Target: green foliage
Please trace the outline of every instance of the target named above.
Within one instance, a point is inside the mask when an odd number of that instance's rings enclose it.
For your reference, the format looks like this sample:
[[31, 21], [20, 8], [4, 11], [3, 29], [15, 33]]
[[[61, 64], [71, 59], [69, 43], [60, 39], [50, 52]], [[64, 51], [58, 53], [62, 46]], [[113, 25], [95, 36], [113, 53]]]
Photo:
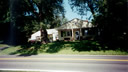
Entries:
[[9, 18], [10, 13], [8, 12], [9, 10], [9, 3], [7, 1], [9, 0], [1, 0], [0, 3], [0, 23], [4, 23], [9, 22], [10, 16]]
[[127, 44], [126, 46], [127, 41], [127, 37], [126, 37], [128, 33], [127, 32], [127, 19], [126, 21], [127, 17], [127, 4], [126, 0], [104, 0], [106, 1], [102, 4], [103, 5], [99, 7], [99, 14], [96, 15], [94, 21], [95, 24], [98, 24], [98, 27], [101, 32], [101, 37], [103, 42], [107, 44], [109, 47], [110, 48], [121, 48], [127, 50], [126, 47], [127, 49]]
[[[41, 27], [45, 29], [48, 28], [47, 25], [54, 26], [49, 28], [57, 27], [61, 20], [58, 20], [60, 19], [56, 17], [63, 17], [64, 13], [63, 2], [62, 0], [10, 0], [1, 0], [0, 3], [0, 33], [2, 33], [1, 37], [0, 35], [0, 40], [4, 40], [4, 43], [6, 40], [6, 43], [18, 44], [26, 44], [27, 40], [31, 35], [33, 32], [38, 31]], [[40, 24], [41, 22], [46, 25], [41, 26]], [[45, 34], [44, 38], [46, 36]], [[6, 29], [3, 29], [4, 28]]]
[[[8, 34], [6, 34], [8, 31], [9, 30], [5, 28], [9, 28], [7, 26], [10, 24], [7, 22], [10, 22], [10, 15], [9, 17], [10, 13], [9, 11], [8, 13], [9, 9], [9, 3], [7, 1], [9, 0], [0, 0], [0, 34], [1, 32], [0, 36], [0, 40], [4, 41], [2, 40], [4, 40], [6, 36], [3, 36]], [[5, 29], [7, 30], [4, 30]]]
[[[53, 19], [62, 14], [63, 16], [64, 14], [64, 9], [62, 5], [63, 5], [63, 1], [61, 0], [47, 0], [49, 1], [43, 0], [37, 0], [39, 1], [35, 0], [32, 0], [32, 3], [34, 3], [37, 7], [39, 10], [39, 14], [37, 11], [36, 14], [37, 13], [36, 15], [34, 9], [35, 10], [34, 8], [33, 8], [32, 13], [35, 14], [35, 15], [38, 19], [43, 21], [44, 23], [48, 23], [49, 21], [53, 21]], [[31, 3], [32, 8], [33, 6]]]
[[49, 26], [49, 28], [53, 28], [58, 27], [67, 22], [68, 20], [65, 18], [61, 16], [56, 16], [58, 17], [54, 18], [53, 22], [52, 20]]
[[99, 8], [99, 4], [103, 1], [101, 0], [69, 0], [69, 3], [73, 11], [77, 12], [78, 14], [82, 16], [87, 15], [87, 12], [90, 11], [92, 12], [93, 15], [93, 17], [98, 10]]
[[128, 45], [126, 44], [128, 41], [128, 37], [127, 39], [128, 33], [127, 16], [127, 0], [69, 0], [70, 2], [71, 7], [74, 11], [75, 8], [77, 12], [81, 14], [79, 15], [86, 15], [87, 11], [91, 11], [93, 15], [94, 18], [93, 23], [94, 24], [97, 26], [97, 29], [100, 33], [99, 38], [96, 39], [99, 39], [102, 43], [103, 44], [107, 45], [110, 49], [115, 49], [122, 48], [120, 49], [128, 51], [127, 46], [128, 48]]

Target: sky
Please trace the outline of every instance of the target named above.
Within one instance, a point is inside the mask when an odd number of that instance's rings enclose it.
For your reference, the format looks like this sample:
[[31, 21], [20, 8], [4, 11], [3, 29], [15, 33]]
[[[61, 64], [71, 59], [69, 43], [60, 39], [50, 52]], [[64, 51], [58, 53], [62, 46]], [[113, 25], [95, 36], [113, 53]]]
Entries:
[[[81, 16], [79, 15], [75, 12], [73, 12], [68, 2], [68, 0], [64, 0], [64, 6], [66, 13], [65, 11], [65, 16], [68, 20], [69, 21], [75, 18], [81, 19]], [[83, 16], [82, 20], [87, 20], [92, 14], [92, 13], [88, 11], [87, 14], [87, 16]], [[39, 12], [39, 9], [35, 6], [37, 5], [33, 6], [36, 8], [34, 9], [38, 9], [35, 11]], [[90, 20], [87, 21], [91, 21], [93, 19], [92, 16]], [[26, 13], [26, 17], [28, 14], [28, 13]], [[30, 16], [31, 14], [32, 13], [29, 14]]]
[[[64, 4], [65, 12], [66, 10], [65, 16], [68, 20], [69, 21], [75, 18], [77, 18], [81, 19], [81, 16], [79, 15], [75, 12], [73, 12], [69, 4], [68, 5], [68, 0], [64, 0]], [[91, 12], [87, 12], [87, 16], [83, 16], [82, 20], [87, 20], [87, 18], [89, 18], [91, 14]], [[91, 21], [92, 17], [91, 19], [88, 21]]]

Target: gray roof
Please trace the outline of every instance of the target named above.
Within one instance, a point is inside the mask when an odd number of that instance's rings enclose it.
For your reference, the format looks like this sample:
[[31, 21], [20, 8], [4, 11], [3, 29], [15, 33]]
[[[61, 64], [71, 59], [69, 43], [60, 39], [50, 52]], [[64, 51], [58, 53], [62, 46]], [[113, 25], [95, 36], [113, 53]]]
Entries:
[[67, 22], [61, 26], [55, 29], [77, 29], [81, 27], [82, 28], [90, 28], [95, 26], [90, 22], [78, 19], [79, 18], [76, 18], [72, 20]]

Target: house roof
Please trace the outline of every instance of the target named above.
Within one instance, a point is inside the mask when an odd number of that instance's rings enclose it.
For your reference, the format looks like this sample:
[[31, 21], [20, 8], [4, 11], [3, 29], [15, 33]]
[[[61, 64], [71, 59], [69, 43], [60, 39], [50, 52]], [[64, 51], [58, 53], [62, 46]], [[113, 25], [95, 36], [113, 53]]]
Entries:
[[[41, 35], [41, 34], [40, 30], [32, 34], [30, 39], [28, 40], [35, 40], [37, 36], [40, 37]], [[45, 29], [47, 30], [47, 34], [58, 34], [58, 31], [55, 29]]]
[[[45, 29], [47, 30], [47, 34], [53, 34], [59, 32], [55, 29]], [[37, 36], [41, 36], [41, 34], [40, 30], [36, 32], [31, 35], [35, 37]]]
[[89, 22], [86, 20], [81, 20], [77, 18], [73, 19], [72, 20], [67, 22], [61, 26], [55, 29], [59, 29], [57, 30], [62, 29], [77, 29], [81, 27], [82, 28], [90, 28], [95, 26], [90, 22]]
[[54, 34], [59, 32], [55, 29], [46, 29], [48, 34]]

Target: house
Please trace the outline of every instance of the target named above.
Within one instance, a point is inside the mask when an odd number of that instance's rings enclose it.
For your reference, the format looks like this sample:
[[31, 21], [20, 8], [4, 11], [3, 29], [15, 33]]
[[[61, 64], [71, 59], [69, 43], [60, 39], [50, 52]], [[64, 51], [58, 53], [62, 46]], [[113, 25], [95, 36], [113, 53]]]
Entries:
[[[48, 35], [48, 39], [49, 38], [51, 42], [54, 41], [56, 41], [58, 38], [58, 31], [55, 29], [46, 29]], [[32, 42], [33, 41], [40, 41], [41, 39], [41, 34], [40, 30], [32, 34], [30, 39], [28, 40]]]
[[[88, 20], [81, 20], [77, 18], [74, 19], [68, 22], [57, 28], [56, 28], [58, 31], [58, 36], [59, 40], [79, 40], [81, 39], [79, 38], [84, 39], [90, 36], [93, 36], [94, 35], [94, 31], [93, 30], [95, 27], [92, 23], [87, 21]], [[82, 35], [82, 38], [81, 37]]]
[[[77, 40], [84, 39], [90, 36], [94, 36], [94, 30], [92, 30], [96, 27], [95, 26], [86, 20], [81, 20], [77, 18], [74, 19], [70, 20], [72, 21], [69, 21], [57, 28], [51, 29], [47, 29], [48, 37], [51, 41], [62, 40], [69, 40], [67, 41], [72, 40]], [[32, 34], [30, 39], [28, 40], [36, 40], [40, 39], [41, 33], [40, 35], [40, 31], [35, 32], [37, 33]]]

